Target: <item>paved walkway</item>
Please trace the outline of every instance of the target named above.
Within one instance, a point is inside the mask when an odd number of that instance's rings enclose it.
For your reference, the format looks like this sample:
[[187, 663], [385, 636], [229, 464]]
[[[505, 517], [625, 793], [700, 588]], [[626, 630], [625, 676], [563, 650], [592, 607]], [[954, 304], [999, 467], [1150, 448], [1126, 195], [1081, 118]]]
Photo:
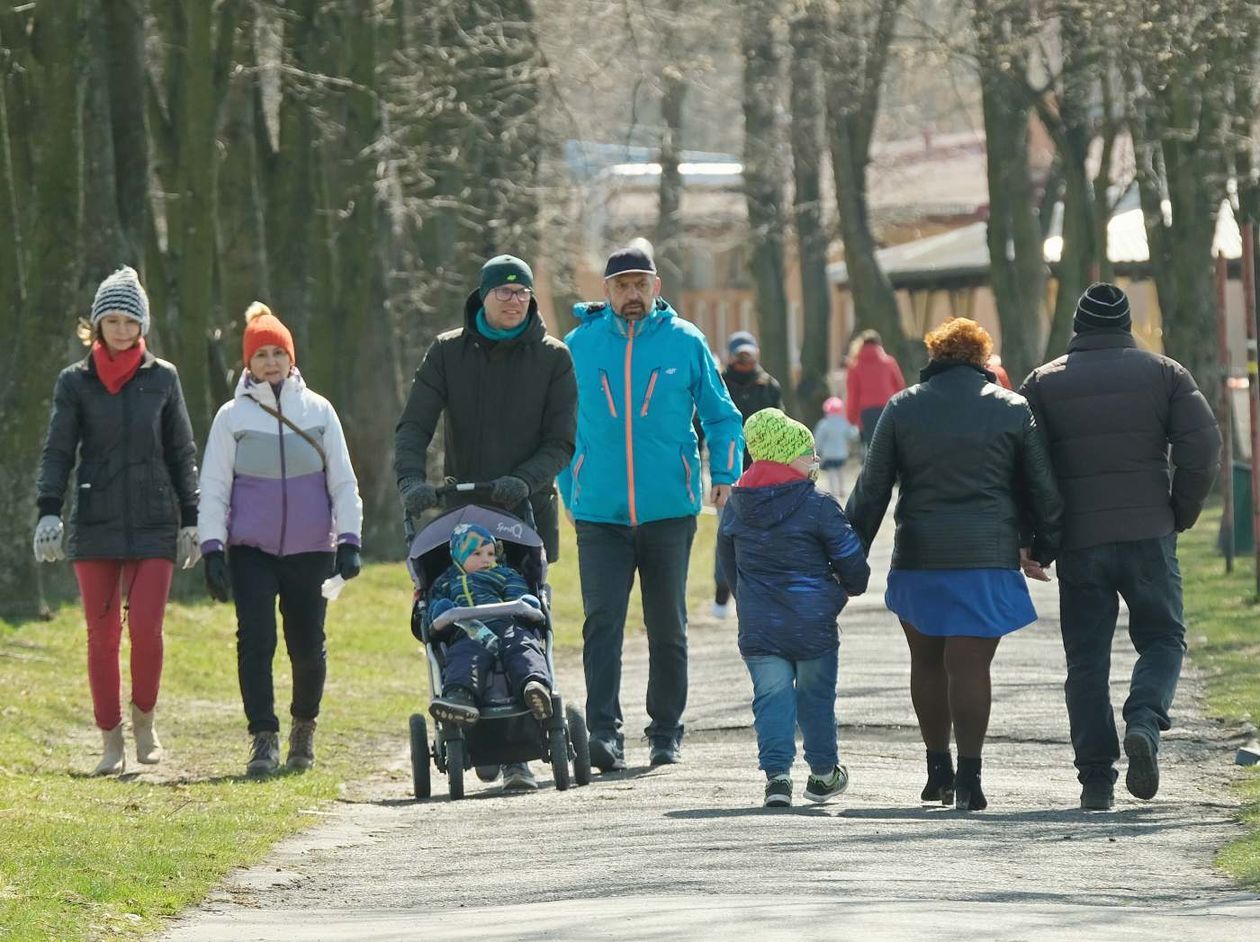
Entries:
[[[411, 802], [408, 775], [372, 784], [365, 800], [341, 803], [324, 825], [278, 846], [263, 865], [238, 873], [166, 934], [170, 942], [213, 940], [460, 940], [893, 939], [1219, 939], [1243, 933], [1260, 917], [1260, 904], [1212, 870], [1214, 850], [1240, 834], [1229, 789], [1233, 746], [1219, 727], [1201, 718], [1194, 678], [1185, 679], [1162, 756], [1163, 786], [1155, 802], [1139, 803], [1120, 788], [1113, 814], [1081, 813], [1062, 701], [1063, 653], [1057, 637], [1055, 587], [1034, 587], [1042, 622], [1002, 642], [994, 666], [994, 714], [983, 774], [990, 810], [969, 815], [919, 805], [924, 758], [908, 695], [908, 659], [900, 631], [881, 603], [888, 545], [878, 547], [872, 591], [845, 611], [838, 715], [852, 786], [838, 802], [825, 806], [763, 811], [750, 709], [751, 687], [736, 651], [734, 623], [692, 621], [692, 690], [684, 765], [648, 770], [645, 742], [629, 742], [630, 770], [561, 794], [545, 783], [539, 793], [506, 796], [473, 781], [469, 800]], [[628, 641], [625, 701], [635, 729], [641, 728], [646, 652], [641, 635]], [[561, 666], [561, 679], [571, 696], [582, 683], [579, 661]], [[1133, 658], [1125, 642], [1116, 646], [1115, 677], [1125, 679]], [[444, 796], [445, 778], [435, 775], [435, 793]], [[407, 718], [399, 717], [400, 749]]]

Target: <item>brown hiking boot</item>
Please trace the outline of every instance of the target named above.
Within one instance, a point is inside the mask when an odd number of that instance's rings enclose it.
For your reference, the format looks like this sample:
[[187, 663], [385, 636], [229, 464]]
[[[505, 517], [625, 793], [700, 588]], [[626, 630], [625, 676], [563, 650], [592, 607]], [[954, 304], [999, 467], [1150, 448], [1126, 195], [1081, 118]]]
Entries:
[[301, 771], [309, 770], [315, 763], [314, 747], [314, 739], [316, 724], [314, 719], [304, 720], [294, 718], [289, 737], [289, 748], [286, 764], [289, 769]]

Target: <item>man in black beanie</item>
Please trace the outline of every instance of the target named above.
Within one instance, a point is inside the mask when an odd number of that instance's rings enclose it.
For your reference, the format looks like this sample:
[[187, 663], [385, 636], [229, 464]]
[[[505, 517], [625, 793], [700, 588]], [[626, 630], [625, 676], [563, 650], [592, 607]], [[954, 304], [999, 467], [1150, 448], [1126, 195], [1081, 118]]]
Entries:
[[[1123, 747], [1128, 760], [1126, 787], [1137, 799], [1152, 799], [1159, 787], [1158, 750], [1161, 732], [1170, 729], [1169, 713], [1186, 648], [1181, 579], [1176, 553], [1177, 534], [1193, 526], [1220, 467], [1221, 436], [1212, 410], [1186, 369], [1172, 359], [1139, 349], [1131, 331], [1130, 300], [1113, 284], [1095, 283], [1080, 297], [1074, 319], [1075, 334], [1066, 355], [1036, 369], [1021, 387], [1045, 432], [1065, 506], [1064, 537], [1058, 560], [1062, 631], [1067, 663], [1066, 698], [1083, 809], [1111, 809], [1120, 745], [1109, 695], [1110, 654], [1121, 597], [1129, 609], [1129, 634], [1138, 655], [1123, 713], [1126, 726]], [[1045, 577], [1034, 562], [1024, 566], [1028, 576]]]

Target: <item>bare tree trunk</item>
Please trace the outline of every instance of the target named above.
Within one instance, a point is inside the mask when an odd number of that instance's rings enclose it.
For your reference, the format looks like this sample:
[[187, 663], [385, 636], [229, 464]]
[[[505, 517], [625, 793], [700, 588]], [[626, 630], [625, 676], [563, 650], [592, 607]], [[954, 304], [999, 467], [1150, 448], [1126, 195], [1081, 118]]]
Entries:
[[788, 305], [784, 280], [785, 182], [786, 177], [778, 119], [781, 79], [781, 61], [774, 25], [778, 10], [777, 0], [749, 0], [743, 5], [742, 42], [744, 67], [743, 102], [745, 125], [743, 174], [752, 254], [751, 264], [758, 309], [759, 341], [764, 366], [782, 382], [785, 410], [793, 413], [795, 405], [787, 338]]
[[145, 246], [150, 224], [150, 194], [149, 145], [144, 92], [146, 80], [143, 63], [144, 33], [144, 10], [140, 0], [114, 0], [100, 4], [104, 19], [106, 72], [114, 165], [126, 171], [114, 178], [118, 219], [126, 244], [124, 261], [145, 275]]
[[828, 236], [824, 223], [821, 187], [821, 175], [825, 143], [825, 100], [822, 86], [823, 60], [820, 44], [827, 20], [821, 0], [805, 0], [799, 3], [790, 22], [791, 136], [794, 176], [794, 206], [803, 308], [804, 328], [801, 349], [801, 375], [797, 390], [797, 405], [800, 418], [812, 427], [822, 415], [822, 402], [829, 393], [828, 378], [831, 343], [830, 331], [831, 309], [826, 267]]
[[[682, 293], [684, 273], [682, 242], [683, 234], [681, 211], [684, 181], [678, 166], [681, 160], [683, 115], [689, 84], [686, 70], [686, 53], [681, 38], [681, 30], [671, 29], [662, 36], [662, 44], [667, 62], [661, 73], [662, 90], [661, 107], [661, 134], [658, 161], [661, 165], [658, 220], [655, 242], [655, 258], [666, 292]], [[666, 0], [664, 13], [676, 23], [685, 9], [682, 0]]]
[[850, 2], [834, 4], [827, 32], [827, 113], [830, 149], [841, 235], [844, 245], [849, 286], [858, 326], [878, 330], [887, 349], [897, 358], [905, 372], [913, 374], [923, 362], [923, 347], [919, 338], [906, 338], [894, 290], [875, 257], [878, 247], [872, 230], [867, 192], [867, 169], [881, 90], [894, 28], [903, 0], [872, 0], [875, 9], [868, 19], [856, 15]]

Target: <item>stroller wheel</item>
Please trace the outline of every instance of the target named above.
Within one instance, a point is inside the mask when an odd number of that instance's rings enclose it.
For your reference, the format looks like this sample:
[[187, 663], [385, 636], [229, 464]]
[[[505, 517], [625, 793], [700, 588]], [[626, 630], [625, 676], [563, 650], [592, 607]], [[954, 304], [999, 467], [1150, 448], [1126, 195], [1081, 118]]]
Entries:
[[410, 752], [413, 776], [413, 793], [417, 799], [428, 798], [431, 794], [431, 780], [430, 759], [426, 720], [422, 714], [412, 714], [410, 718]]
[[589, 744], [589, 736], [583, 713], [576, 706], [568, 705], [565, 710], [568, 727], [568, 736], [573, 752], [573, 773], [574, 783], [578, 786], [584, 786], [591, 782], [591, 764]]
[[446, 758], [449, 794], [451, 800], [461, 800], [464, 796], [464, 781], [465, 761], [464, 757], [465, 741], [461, 738], [452, 738], [445, 741]]
[[551, 763], [556, 790], [567, 790], [570, 783], [568, 756], [568, 744], [564, 729], [562, 727], [549, 731], [549, 741]]

